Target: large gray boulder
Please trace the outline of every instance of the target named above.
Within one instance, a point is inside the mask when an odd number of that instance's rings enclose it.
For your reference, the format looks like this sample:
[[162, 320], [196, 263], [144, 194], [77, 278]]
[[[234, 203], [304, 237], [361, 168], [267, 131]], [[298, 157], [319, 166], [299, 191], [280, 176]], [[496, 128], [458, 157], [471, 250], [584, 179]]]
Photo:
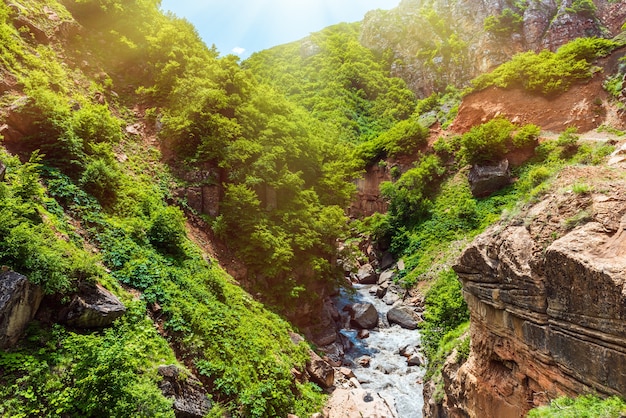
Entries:
[[32, 320], [36, 313], [43, 297], [43, 290], [38, 286], [33, 284], [24, 276], [15, 272], [9, 271], [4, 271], [0, 273], [0, 348], [8, 348], [15, 344], [18, 340], [27, 324]]
[[403, 328], [412, 330], [417, 329], [417, 323], [410, 308], [406, 306], [397, 306], [390, 309], [387, 313], [387, 319], [390, 324], [395, 324], [399, 325]]
[[494, 165], [474, 165], [470, 171], [468, 178], [473, 196], [478, 197], [486, 197], [511, 183], [511, 177], [509, 169], [509, 161], [505, 159]]
[[201, 383], [196, 377], [185, 372], [175, 365], [163, 365], [158, 367], [158, 373], [163, 379], [159, 386], [164, 396], [174, 400], [173, 406], [176, 418], [201, 418], [207, 415], [211, 408], [211, 403], [204, 388]]
[[378, 276], [375, 271], [371, 264], [366, 264], [358, 269], [357, 278], [359, 284], [376, 284], [378, 280]]
[[358, 303], [351, 306], [350, 311], [352, 324], [360, 328], [366, 329], [370, 329], [375, 328], [378, 324], [379, 316], [377, 311], [373, 304], [367, 303]]
[[113, 321], [119, 318], [126, 312], [126, 308], [116, 296], [98, 284], [85, 284], [80, 287], [79, 293], [75, 296], [71, 302], [64, 320], [68, 325], [80, 328], [101, 328], [111, 325]]

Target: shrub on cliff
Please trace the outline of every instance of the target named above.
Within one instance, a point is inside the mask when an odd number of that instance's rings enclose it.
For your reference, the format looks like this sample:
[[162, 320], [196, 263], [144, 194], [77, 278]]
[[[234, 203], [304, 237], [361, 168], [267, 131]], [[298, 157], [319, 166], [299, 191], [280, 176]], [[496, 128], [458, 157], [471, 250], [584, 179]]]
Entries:
[[469, 320], [469, 312], [461, 292], [462, 286], [456, 274], [453, 270], [449, 269], [441, 272], [438, 278], [427, 292], [424, 302], [425, 307], [424, 320], [421, 326], [422, 332], [424, 350], [429, 359], [433, 359], [437, 352], [441, 341], [444, 339], [445, 335], [454, 330], [461, 324]]
[[547, 95], [559, 93], [568, 89], [573, 82], [591, 77], [593, 73], [592, 60], [606, 55], [621, 44], [617, 42], [600, 38], [578, 38], [564, 45], [555, 52], [544, 50], [538, 53], [530, 51], [517, 54], [509, 61], [501, 65], [490, 73], [483, 74], [472, 81], [474, 90], [481, 90], [490, 86], [505, 88], [512, 87], [521, 87], [529, 91]]

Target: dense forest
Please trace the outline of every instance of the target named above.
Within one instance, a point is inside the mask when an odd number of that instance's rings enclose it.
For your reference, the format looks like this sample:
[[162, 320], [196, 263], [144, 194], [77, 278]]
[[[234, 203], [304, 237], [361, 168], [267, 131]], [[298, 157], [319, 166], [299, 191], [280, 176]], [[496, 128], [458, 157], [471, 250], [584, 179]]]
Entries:
[[[326, 396], [316, 383], [300, 378], [314, 347], [293, 335], [306, 330], [323, 299], [347, 283], [338, 264], [340, 242], [372, 243], [406, 264], [395, 280], [406, 289], [425, 293], [422, 329], [429, 378], [440, 379], [439, 367], [453, 348], [467, 355], [469, 316], [452, 263], [462, 246], [499, 218], [544, 193], [555, 174], [569, 164], [600, 164], [615, 148], [608, 143], [581, 143], [575, 129], [566, 129], [553, 140], [539, 142], [541, 127], [497, 117], [462, 132], [449, 131], [464, 96], [489, 88], [521, 88], [534, 95], [555, 96], [594, 75], [596, 60], [624, 47], [624, 39], [579, 38], [554, 51], [524, 52], [469, 83], [443, 86], [427, 97], [419, 97], [402, 78], [392, 77], [393, 55], [366, 48], [360, 41], [362, 23], [335, 25], [300, 41], [257, 53], [244, 61], [206, 46], [189, 22], [160, 10], [160, 0], [24, 0], [0, 3], [0, 125], [0, 167], [7, 169], [0, 184], [0, 264], [25, 276], [44, 291], [44, 305], [61, 312], [84, 284], [99, 283], [123, 301], [127, 313], [104, 330], [83, 330], [38, 314], [16, 346], [0, 352], [0, 416], [37, 416], [134, 417], [174, 416], [172, 402], [159, 389], [158, 365], [173, 364], [198, 377], [211, 397], [210, 416], [280, 417], [291, 413], [304, 417], [320, 411]], [[473, 196], [467, 177], [470, 166], [493, 163], [518, 152], [530, 156], [512, 168], [515, 182], [488, 196]], [[356, 194], [355, 180], [375, 165], [390, 172], [379, 191], [389, 210], [367, 217], [351, 220], [345, 211]], [[241, 263], [234, 280], [198, 236], [199, 230]], [[607, 74], [606, 88], [618, 109], [624, 64], [616, 74]], [[215, 210], [203, 210], [191, 201], [190, 189], [210, 190]], [[487, 30], [504, 31], [507, 10], [484, 23]]]

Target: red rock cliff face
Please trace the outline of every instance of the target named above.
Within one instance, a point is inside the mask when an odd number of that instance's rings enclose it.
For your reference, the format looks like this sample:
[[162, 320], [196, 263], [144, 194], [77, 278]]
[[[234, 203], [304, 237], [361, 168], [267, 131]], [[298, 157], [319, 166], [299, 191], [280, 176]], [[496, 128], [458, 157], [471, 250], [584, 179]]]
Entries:
[[375, 213], [385, 213], [387, 209], [388, 204], [380, 195], [379, 187], [382, 182], [392, 180], [387, 165], [373, 165], [367, 169], [363, 177], [357, 180], [357, 195], [351, 204], [349, 211], [349, 215], [354, 218], [360, 218], [369, 216]]
[[[455, 268], [464, 284], [464, 294], [471, 313], [471, 355], [462, 367], [444, 367], [445, 394], [444, 407], [438, 411], [438, 416], [500, 417], [521, 417], [530, 409], [560, 395], [575, 395], [585, 393], [626, 395], [626, 188], [619, 170], [579, 168], [566, 171], [555, 192], [510, 221], [496, 225], [481, 235], [464, 251]], [[586, 178], [594, 178], [591, 193], [573, 193], [570, 182]]]

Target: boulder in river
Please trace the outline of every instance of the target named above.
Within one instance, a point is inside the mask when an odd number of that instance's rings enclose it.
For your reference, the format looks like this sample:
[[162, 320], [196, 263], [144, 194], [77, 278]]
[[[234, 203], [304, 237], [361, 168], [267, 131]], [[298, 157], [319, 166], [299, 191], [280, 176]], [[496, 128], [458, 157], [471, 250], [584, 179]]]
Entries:
[[352, 324], [360, 328], [367, 329], [371, 329], [375, 328], [378, 324], [379, 317], [376, 309], [373, 304], [369, 303], [359, 303], [351, 305], [351, 320]]
[[391, 281], [395, 275], [395, 271], [390, 269], [384, 271], [379, 275], [378, 282], [379, 285]]
[[413, 316], [411, 309], [406, 306], [402, 305], [391, 308], [387, 313], [387, 319], [390, 324], [395, 324], [399, 325], [403, 328], [412, 330], [417, 329], [417, 322]]
[[357, 279], [359, 284], [376, 284], [378, 280], [378, 276], [375, 271], [371, 264], [364, 264], [359, 270], [357, 274]]
[[375, 294], [377, 298], [381, 299], [385, 296], [387, 292], [389, 287], [388, 283], [385, 283], [378, 286]]
[[412, 356], [407, 359], [407, 362], [408, 366], [422, 366], [424, 363], [424, 361], [422, 357], [418, 354], [413, 354]]

